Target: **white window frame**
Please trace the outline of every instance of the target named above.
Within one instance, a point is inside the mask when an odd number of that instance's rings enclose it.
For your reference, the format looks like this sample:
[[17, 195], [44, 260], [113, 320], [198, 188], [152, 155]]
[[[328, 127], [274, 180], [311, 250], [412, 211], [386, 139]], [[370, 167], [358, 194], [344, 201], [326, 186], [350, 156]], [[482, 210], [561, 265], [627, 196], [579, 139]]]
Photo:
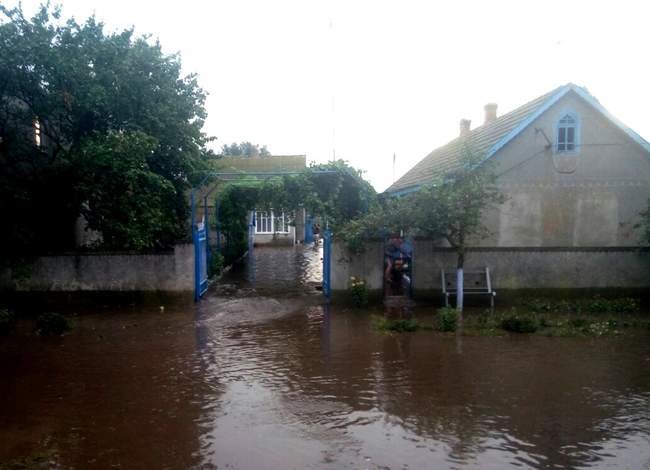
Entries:
[[39, 148], [43, 146], [42, 124], [38, 118], [35, 118], [33, 122], [34, 138], [35, 145]]
[[270, 211], [256, 211], [255, 216], [255, 234], [261, 234], [290, 233], [290, 226], [284, 210], [276, 217], [273, 210]]
[[[577, 114], [570, 110], [564, 110], [559, 116], [556, 122], [555, 135], [555, 154], [573, 154], [578, 153], [580, 146], [580, 120]], [[569, 129], [573, 129], [573, 142], [568, 140]], [[564, 140], [560, 141], [560, 134], [562, 128], [564, 131]], [[574, 145], [572, 149], [566, 148], [570, 145]], [[564, 122], [568, 118], [573, 122]]]

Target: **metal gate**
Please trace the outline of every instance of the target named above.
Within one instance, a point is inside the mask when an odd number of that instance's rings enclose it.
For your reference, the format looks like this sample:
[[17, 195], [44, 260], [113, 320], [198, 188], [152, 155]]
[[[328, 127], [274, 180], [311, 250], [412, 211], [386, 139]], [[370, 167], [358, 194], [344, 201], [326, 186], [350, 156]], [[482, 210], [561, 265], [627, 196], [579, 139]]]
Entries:
[[197, 302], [207, 290], [208, 286], [208, 271], [207, 266], [208, 260], [207, 245], [208, 245], [206, 224], [204, 223], [193, 225], [193, 237], [195, 253], [195, 291], [194, 298]]
[[331, 242], [332, 234], [330, 230], [326, 229], [323, 234], [323, 278], [322, 282], [323, 288], [323, 293], [326, 298], [330, 300], [331, 294], [331, 253], [332, 249]]

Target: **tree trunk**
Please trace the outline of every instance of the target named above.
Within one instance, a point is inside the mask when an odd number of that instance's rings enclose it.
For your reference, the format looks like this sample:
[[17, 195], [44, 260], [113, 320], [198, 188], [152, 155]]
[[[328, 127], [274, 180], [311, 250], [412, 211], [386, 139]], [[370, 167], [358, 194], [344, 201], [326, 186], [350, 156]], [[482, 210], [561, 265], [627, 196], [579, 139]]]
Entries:
[[459, 312], [463, 312], [464, 288], [464, 273], [463, 269], [464, 265], [464, 254], [463, 250], [458, 252], [457, 269], [457, 278], [456, 282], [457, 286], [457, 298], [456, 307]]

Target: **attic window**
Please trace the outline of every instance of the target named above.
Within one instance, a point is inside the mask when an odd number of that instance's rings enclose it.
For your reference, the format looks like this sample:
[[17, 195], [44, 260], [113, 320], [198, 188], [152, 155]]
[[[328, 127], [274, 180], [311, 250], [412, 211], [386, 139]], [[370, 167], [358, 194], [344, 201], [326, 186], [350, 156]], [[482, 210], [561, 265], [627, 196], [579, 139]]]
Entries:
[[578, 120], [575, 115], [568, 113], [560, 118], [557, 125], [557, 142], [556, 149], [558, 153], [576, 152], [578, 145]]
[[41, 147], [42, 145], [42, 141], [41, 124], [39, 120], [35, 119], [33, 123], [34, 135], [34, 141], [37, 147]]

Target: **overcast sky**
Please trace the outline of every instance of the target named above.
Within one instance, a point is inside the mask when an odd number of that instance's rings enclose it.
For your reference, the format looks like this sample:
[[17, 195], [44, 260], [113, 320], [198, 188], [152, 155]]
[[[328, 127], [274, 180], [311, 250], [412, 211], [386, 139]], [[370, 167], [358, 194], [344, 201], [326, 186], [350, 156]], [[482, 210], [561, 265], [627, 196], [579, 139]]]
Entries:
[[[135, 26], [137, 32], [159, 38], [166, 52], [181, 52], [185, 72], [197, 72], [201, 86], [208, 92], [206, 132], [218, 138], [215, 149], [228, 142], [247, 140], [267, 146], [273, 154], [306, 154], [309, 161], [324, 162], [335, 154], [363, 171], [379, 192], [393, 182], [392, 157], [395, 153], [397, 178], [432, 150], [457, 136], [460, 118], [472, 119], [472, 128], [483, 123], [483, 104], [497, 101], [500, 115], [560, 85], [571, 82], [587, 87], [613, 115], [650, 140], [650, 33], [647, 26], [650, 10], [649, 1], [468, 1], [296, 1], [248, 0], [219, 1], [63, 0], [63, 15], [81, 20], [94, 13], [112, 30]], [[33, 13], [39, 1], [23, 0], [23, 9]], [[18, 2], [2, 1], [8, 7]]]

